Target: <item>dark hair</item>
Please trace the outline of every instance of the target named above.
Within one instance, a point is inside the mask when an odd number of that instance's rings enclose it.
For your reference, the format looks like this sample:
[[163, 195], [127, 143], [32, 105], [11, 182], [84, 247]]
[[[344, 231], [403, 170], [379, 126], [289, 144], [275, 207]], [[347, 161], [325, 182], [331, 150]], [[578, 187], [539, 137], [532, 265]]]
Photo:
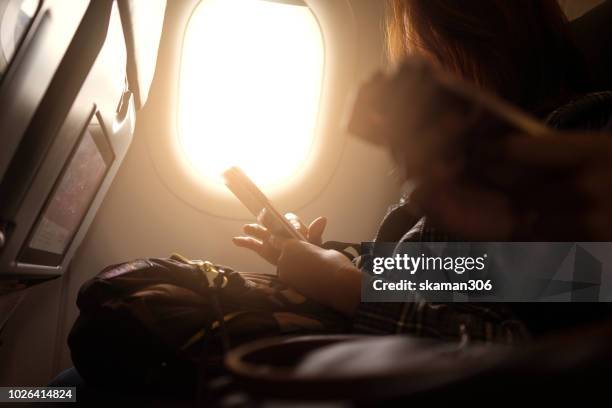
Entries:
[[493, 92], [518, 105], [537, 114], [546, 112], [587, 89], [588, 75], [582, 57], [575, 47], [571, 38], [568, 21], [555, 0], [390, 0], [387, 32], [389, 57], [396, 62], [413, 51], [428, 54], [441, 67]]

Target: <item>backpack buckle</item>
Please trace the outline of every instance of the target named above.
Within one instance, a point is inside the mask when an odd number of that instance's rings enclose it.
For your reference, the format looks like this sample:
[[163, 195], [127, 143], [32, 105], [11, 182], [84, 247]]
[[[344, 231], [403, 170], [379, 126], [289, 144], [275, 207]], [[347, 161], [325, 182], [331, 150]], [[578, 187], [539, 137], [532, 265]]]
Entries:
[[[170, 258], [177, 261], [197, 267], [199, 271], [203, 274], [207, 281], [209, 287], [214, 288], [212, 287], [222, 288], [226, 286], [228, 282], [227, 277], [223, 275], [213, 263], [209, 261], [197, 260], [190, 260], [183, 256], [177, 253], [173, 253]], [[217, 280], [220, 275], [222, 279], [220, 285]]]

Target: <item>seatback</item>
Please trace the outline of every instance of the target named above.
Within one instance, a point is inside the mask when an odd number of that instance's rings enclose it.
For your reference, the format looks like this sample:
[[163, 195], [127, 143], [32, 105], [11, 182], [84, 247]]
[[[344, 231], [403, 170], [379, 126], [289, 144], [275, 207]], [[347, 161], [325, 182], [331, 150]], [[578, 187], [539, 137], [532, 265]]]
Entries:
[[[78, 0], [68, 4], [59, 0], [40, 1], [40, 3], [22, 38], [12, 45], [16, 50], [0, 82], [0, 129], [3, 147], [0, 151], [0, 180], [2, 180], [15, 152], [19, 145], [23, 136], [35, 113], [83, 18], [89, 4], [88, 0]], [[2, 36], [6, 37], [6, 31], [13, 31], [7, 25], [11, 23], [3, 18]], [[96, 31], [89, 29], [87, 33], [83, 33], [84, 40]]]
[[[11, 142], [12, 152], [3, 154], [7, 160], [0, 184], [0, 286], [29, 284], [58, 276], [66, 269], [74, 252], [83, 238], [131, 143], [135, 123], [136, 107], [132, 90], [141, 88], [127, 77], [128, 60], [135, 61], [135, 56], [129, 57], [125, 28], [134, 17], [126, 18], [119, 13], [130, 0], [93, 0], [86, 5], [71, 38], [53, 72], [37, 103], [32, 100], [29, 113], [18, 120], [10, 116], [0, 116], [12, 124], [2, 136]], [[27, 63], [14, 71], [17, 76], [29, 71], [28, 83], [41, 77], [47, 78], [29, 64], [33, 59], [40, 65], [49, 64], [49, 58], [35, 53]], [[12, 100], [25, 90], [11, 87], [4, 99], [0, 96], [0, 113], [7, 107], [15, 111]], [[54, 6], [47, 15], [61, 15], [76, 2], [50, 1], [43, 6]], [[40, 10], [33, 24], [43, 17]], [[34, 31], [38, 35], [48, 35], [48, 32]], [[151, 46], [156, 50], [158, 42]], [[3, 83], [11, 79], [5, 76]]]

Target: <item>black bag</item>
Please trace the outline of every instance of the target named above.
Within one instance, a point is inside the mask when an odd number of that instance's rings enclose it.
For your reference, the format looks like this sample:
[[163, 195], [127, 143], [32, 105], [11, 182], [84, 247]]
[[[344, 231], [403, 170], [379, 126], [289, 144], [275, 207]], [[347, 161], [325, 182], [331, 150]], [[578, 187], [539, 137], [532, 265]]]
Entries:
[[293, 334], [342, 332], [348, 328], [348, 321], [342, 316], [307, 299], [278, 281], [275, 276], [252, 273], [238, 273], [230, 268], [201, 261], [189, 261], [176, 255], [169, 259], [142, 259], [108, 267], [82, 286], [77, 299], [80, 314], [69, 335], [68, 342], [75, 367], [88, 384], [96, 386], [110, 386], [114, 389], [158, 389], [161, 384], [167, 390], [194, 389], [199, 375], [217, 375], [222, 369], [223, 349], [262, 337]]

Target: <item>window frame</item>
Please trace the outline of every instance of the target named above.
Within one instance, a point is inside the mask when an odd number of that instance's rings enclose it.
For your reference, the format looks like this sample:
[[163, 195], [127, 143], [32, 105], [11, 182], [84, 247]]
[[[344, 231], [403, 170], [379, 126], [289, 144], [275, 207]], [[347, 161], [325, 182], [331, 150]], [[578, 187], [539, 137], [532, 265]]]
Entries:
[[[348, 136], [343, 128], [344, 109], [356, 76], [356, 52], [357, 32], [353, 10], [348, 0], [329, 1], [325, 0], [303, 0], [318, 22], [323, 40], [324, 60], [320, 97], [314, 137], [309, 158], [290, 182], [263, 189], [280, 211], [297, 211], [311, 203], [324, 191], [338, 168]], [[221, 218], [248, 220], [253, 219], [250, 214], [224, 185], [212, 182], [199, 174], [184, 155], [179, 140], [179, 92], [180, 74], [185, 40], [188, 27], [197, 8], [204, 0], [195, 2], [184, 27], [177, 52], [178, 60], [173, 81], [174, 85], [171, 103], [171, 132], [160, 137], [149, 137], [148, 149], [157, 173], [165, 186], [178, 198], [198, 211]]]

